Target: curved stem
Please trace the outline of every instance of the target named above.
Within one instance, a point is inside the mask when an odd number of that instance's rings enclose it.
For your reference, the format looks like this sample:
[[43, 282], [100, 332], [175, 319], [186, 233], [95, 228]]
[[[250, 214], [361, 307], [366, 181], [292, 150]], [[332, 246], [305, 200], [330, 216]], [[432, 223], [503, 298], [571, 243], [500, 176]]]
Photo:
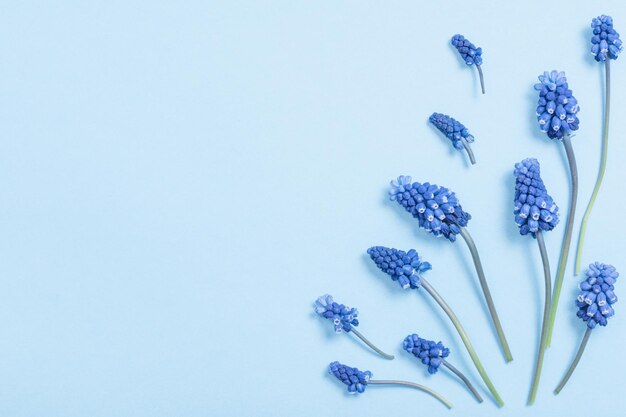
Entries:
[[591, 328], [587, 328], [575, 358], [563, 379], [554, 391], [555, 395], [560, 393], [560, 392], [566, 384], [571, 376], [581, 358], [583, 353], [586, 346], [592, 330]]
[[360, 339], [368, 346], [376, 352], [381, 356], [385, 358], [390, 360], [394, 359], [394, 356], [386, 353], [381, 350], [378, 348], [373, 344], [365, 337], [353, 327], [352, 326], [351, 332]]
[[544, 240], [541, 230], [536, 233], [536, 237], [541, 255], [544, 272], [545, 292], [545, 299], [542, 325], [539, 348], [533, 381], [528, 400], [528, 405], [534, 404], [540, 379], [546, 345], [546, 334], [550, 311], [551, 295], [551, 276], [549, 262]]
[[481, 86], [482, 94], [485, 94], [484, 79], [482, 69], [480, 65], [476, 65], [476, 66], [478, 70], [480, 81]]
[[444, 359], [442, 359], [442, 364], [446, 367], [458, 377], [462, 380], [474, 396], [479, 403], [483, 403], [483, 399], [471, 383], [467, 377], [463, 374], [456, 368]]
[[367, 384], [390, 385], [398, 385], [411, 387], [425, 392], [431, 395], [443, 403], [448, 409], [452, 409], [452, 403], [450, 402], [441, 395], [429, 388], [425, 386], [418, 384], [406, 381], [394, 380], [369, 380]]
[[599, 191], [605, 174], [608, 149], [609, 121], [610, 113], [610, 59], [606, 59], [605, 64], [606, 77], [605, 86], [606, 90], [605, 97], [605, 112], [602, 143], [601, 160], [599, 173], [590, 199], [588, 204], [581, 224], [581, 228], [579, 236], [575, 267], [575, 273], [577, 276], [580, 272], [581, 266], [581, 261], [588, 219]]
[[507, 362], [511, 362], [513, 358], [496, 310], [484, 273], [481, 261], [477, 250], [473, 240], [466, 228], [462, 227], [460, 229], [460, 234], [464, 239], [471, 253], [479, 279], [480, 284], [494, 325]]
[[462, 139], [462, 143], [470, 159], [471, 164], [474, 165], [476, 164], [476, 161], [472, 150], [468, 142], [464, 139]]
[[552, 302], [546, 340], [546, 348], [550, 347], [556, 314], [568, 258], [576, 209], [578, 192], [578, 177], [576, 160], [569, 135], [566, 135], [562, 140], [566, 153], [570, 170], [571, 182], [570, 209], [568, 214], [565, 233], [561, 250], [560, 259], [555, 280], [554, 292], [552, 298]]
[[433, 287], [422, 277], [420, 277], [421, 284], [424, 288], [435, 300], [449, 317], [460, 336], [475, 366], [484, 382], [493, 396], [498, 406], [500, 407], [504, 406], [504, 402], [497, 391], [486, 372], [469, 338], [454, 312], [451, 309], [448, 305]]

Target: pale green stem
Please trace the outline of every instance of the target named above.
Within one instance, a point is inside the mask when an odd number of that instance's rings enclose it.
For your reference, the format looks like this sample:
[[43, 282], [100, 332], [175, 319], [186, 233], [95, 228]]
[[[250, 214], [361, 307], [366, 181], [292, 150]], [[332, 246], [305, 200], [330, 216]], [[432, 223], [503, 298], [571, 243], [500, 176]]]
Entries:
[[476, 164], [476, 160], [475, 159], [474, 154], [468, 142], [464, 139], [462, 139], [462, 143], [470, 159], [471, 164], [474, 165]]
[[575, 358], [563, 379], [557, 387], [554, 392], [555, 395], [560, 393], [560, 392], [566, 384], [570, 378], [581, 358], [586, 346], [592, 330], [591, 328], [587, 328], [587, 329], [582, 340]]
[[390, 385], [398, 385], [411, 387], [425, 392], [431, 395], [440, 401], [450, 410], [453, 406], [451, 402], [446, 399], [441, 395], [429, 388], [425, 386], [418, 384], [406, 381], [394, 380], [369, 380], [367, 384]]
[[351, 330], [351, 334], [352, 333], [360, 339], [368, 346], [376, 352], [381, 356], [385, 358], [390, 360], [394, 359], [394, 356], [386, 353], [379, 349], [364, 336], [358, 331], [353, 327]]
[[462, 380], [474, 396], [479, 403], [483, 403], [483, 399], [474, 387], [466, 376], [459, 370], [444, 359], [442, 359], [442, 364], [446, 367], [458, 377]]
[[478, 70], [480, 81], [481, 86], [482, 94], [486, 94], [485, 93], [484, 79], [482, 69], [480, 65], [476, 65], [476, 66]]

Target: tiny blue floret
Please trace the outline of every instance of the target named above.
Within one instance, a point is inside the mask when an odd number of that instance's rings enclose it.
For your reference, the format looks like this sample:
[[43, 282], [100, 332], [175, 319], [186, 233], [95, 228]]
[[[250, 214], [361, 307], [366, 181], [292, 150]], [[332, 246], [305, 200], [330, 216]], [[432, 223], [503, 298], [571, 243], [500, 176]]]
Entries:
[[463, 141], [470, 143], [474, 142], [474, 138], [463, 124], [451, 117], [440, 113], [435, 112], [430, 116], [429, 121], [431, 123], [450, 140], [455, 148], [461, 150], [464, 148]]
[[356, 368], [350, 367], [335, 361], [329, 364], [329, 374], [333, 375], [347, 386], [347, 390], [350, 394], [363, 393], [372, 375], [371, 371], [361, 371]]
[[428, 367], [428, 371], [431, 375], [436, 373], [444, 358], [448, 357], [450, 351], [440, 342], [435, 343], [434, 341], [428, 340], [421, 338], [416, 334], [412, 334], [407, 336], [404, 340], [403, 345], [404, 350], [412, 354]]
[[459, 34], [455, 34], [451, 39], [451, 43], [457, 50], [467, 65], [481, 65], [483, 61], [482, 60], [482, 48], [476, 46], [463, 36]]
[[534, 85], [535, 90], [539, 91], [540, 97], [538, 101], [538, 106], [536, 110], [537, 118], [540, 128], [544, 132], [552, 139], [561, 139], [570, 132], [578, 130], [579, 126], [579, 120], [577, 116], [579, 108], [576, 98], [572, 95], [572, 91], [568, 88], [568, 84], [564, 72], [553, 71], [549, 72], [546, 71], [538, 77], [540, 82]]
[[587, 323], [587, 326], [592, 329], [597, 325], [606, 326], [609, 318], [615, 314], [612, 305], [617, 302], [617, 298], [614, 292], [614, 285], [619, 274], [613, 266], [597, 262], [589, 265], [589, 269], [586, 272], [586, 276], [579, 286], [581, 290], [576, 300], [576, 304], [578, 308], [577, 316]]
[[420, 286], [420, 279], [419, 274], [427, 271], [432, 268], [430, 263], [421, 261], [417, 252], [413, 248], [407, 252], [393, 248], [389, 248], [381, 246], [368, 248], [367, 252], [371, 258], [382, 271], [386, 273], [404, 289], [418, 289]]
[[325, 294], [327, 295], [320, 296], [315, 302], [315, 310], [317, 314], [329, 320], [333, 323], [334, 327], [336, 333], [346, 332], [350, 332], [353, 326], [357, 327], [359, 323], [357, 319], [358, 311], [356, 308], [351, 308], [334, 301], [331, 295]]
[[591, 39], [592, 46], [591, 48], [591, 52], [597, 62], [603, 62], [609, 59], [616, 59], [623, 48], [619, 33], [616, 32], [613, 27], [613, 21], [610, 16], [603, 15], [592, 19], [591, 27], [593, 31], [593, 35]]

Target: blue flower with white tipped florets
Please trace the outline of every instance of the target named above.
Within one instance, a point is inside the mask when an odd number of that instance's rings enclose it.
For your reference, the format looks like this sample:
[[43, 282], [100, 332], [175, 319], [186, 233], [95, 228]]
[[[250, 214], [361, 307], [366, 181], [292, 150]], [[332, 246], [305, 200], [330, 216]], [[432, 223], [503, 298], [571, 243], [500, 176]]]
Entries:
[[561, 139], [570, 132], [578, 130], [579, 126], [579, 120], [577, 116], [579, 108], [576, 98], [572, 95], [572, 91], [568, 88], [568, 84], [564, 72], [560, 72], [554, 71], [550, 72], [546, 72], [538, 77], [540, 82], [534, 85], [535, 90], [539, 91], [540, 96], [536, 110], [538, 123], [542, 131], [546, 133], [552, 139]]
[[450, 140], [455, 148], [461, 150], [464, 148], [463, 144], [463, 140], [469, 143], [474, 142], [474, 138], [463, 124], [451, 117], [440, 113], [435, 112], [430, 116], [429, 121]]
[[444, 358], [448, 357], [450, 351], [440, 342], [435, 343], [434, 341], [428, 340], [421, 338], [416, 334], [412, 334], [407, 336], [404, 340], [403, 345], [404, 350], [412, 354], [424, 364], [428, 366], [428, 371], [431, 375], [436, 373]]
[[336, 333], [340, 333], [343, 331], [349, 332], [352, 330], [352, 326], [358, 326], [359, 323], [357, 319], [358, 311], [356, 308], [351, 308], [334, 301], [331, 295], [325, 294], [327, 295], [320, 296], [315, 302], [315, 310], [317, 314], [333, 322], [334, 328]]
[[417, 219], [419, 220], [419, 226], [437, 236], [443, 236], [452, 241], [456, 241], [456, 236], [460, 231], [460, 227], [466, 226], [471, 217], [470, 213], [464, 212], [455, 194], [446, 188], [428, 183], [411, 182], [411, 176], [400, 176], [395, 180], [391, 181], [391, 187], [389, 192], [390, 200], [396, 201]]
[[359, 393], [363, 393], [372, 375], [371, 371], [361, 371], [356, 368], [350, 367], [335, 361], [329, 364], [329, 374], [333, 375], [348, 387], [347, 389], [349, 393], [354, 394]]
[[597, 262], [589, 265], [589, 269], [586, 272], [586, 278], [580, 284], [580, 292], [577, 298], [576, 303], [578, 309], [577, 316], [587, 323], [588, 328], [593, 328], [597, 325], [603, 326], [607, 326], [607, 320], [615, 314], [612, 305], [617, 302], [617, 298], [614, 292], [614, 285], [619, 274], [613, 266]]
[[525, 235], [529, 233], [535, 238], [537, 231], [550, 231], [558, 224], [559, 220], [558, 206], [554, 202], [552, 198], [548, 194], [540, 175], [540, 167], [538, 161], [533, 158], [528, 158], [519, 163], [515, 164], [514, 174], [516, 178], [514, 205], [515, 222], [519, 226], [520, 234]]
[[368, 248], [367, 252], [371, 258], [382, 271], [386, 273], [404, 289], [410, 288], [416, 289], [420, 287], [420, 281], [419, 274], [427, 271], [432, 268], [430, 263], [421, 261], [417, 252], [413, 248], [407, 252], [393, 248], [379, 246]]
[[451, 44], [456, 48], [463, 59], [467, 65], [474, 65], [472, 64], [481, 65], [482, 63], [482, 48], [478, 47], [478, 48], [462, 35], [456, 33], [451, 40]]
[[603, 62], [608, 59], [617, 59], [618, 56], [622, 49], [622, 42], [619, 37], [619, 33], [616, 32], [613, 27], [613, 21], [610, 16], [603, 15], [592, 19], [591, 27], [593, 30], [593, 35], [591, 39], [592, 46], [591, 48], [591, 52], [597, 62]]

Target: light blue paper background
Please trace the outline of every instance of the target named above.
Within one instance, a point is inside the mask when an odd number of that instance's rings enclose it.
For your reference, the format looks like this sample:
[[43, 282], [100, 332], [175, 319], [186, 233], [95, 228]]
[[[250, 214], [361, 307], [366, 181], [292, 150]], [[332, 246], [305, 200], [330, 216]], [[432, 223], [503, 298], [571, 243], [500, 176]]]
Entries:
[[[563, 148], [540, 135], [534, 118], [536, 75], [547, 69], [564, 69], [581, 107], [581, 128], [573, 140], [580, 171], [580, 199], [575, 234], [600, 163], [603, 72], [589, 54], [590, 18], [603, 13], [614, 15], [617, 30], [626, 35], [626, 6], [620, 1], [556, 1], [344, 2], [137, 2], [119, 1], [3, 2], [0, 14], [0, 416], [236, 416], [407, 415], [492, 416], [619, 415], [626, 411], [623, 392], [625, 324], [621, 302], [609, 327], [595, 332], [575, 376], [558, 398], [550, 394], [572, 358], [584, 330], [572, 304], [577, 282], [568, 267], [553, 348], [548, 351], [536, 407], [525, 407], [535, 357], [543, 293], [539, 254], [534, 240], [518, 235], [512, 216], [513, 164], [527, 156], [539, 157], [545, 184], [566, 215], [569, 189]], [[387, 181], [401, 174], [451, 187], [474, 218], [468, 226], [478, 245], [515, 361], [505, 365], [484, 309], [467, 247], [427, 236], [408, 215], [386, 200]], [[626, 108], [626, 57], [613, 63], [613, 120], [607, 176], [590, 223], [584, 262], [605, 261], [624, 271], [623, 184], [626, 145], [620, 134]], [[423, 292], [402, 291], [369, 263], [364, 251], [373, 244], [417, 249], [435, 268], [426, 276], [457, 311], [508, 406], [499, 411], [483, 387], [449, 322]], [[433, 377], [399, 348], [404, 335], [414, 332], [448, 343], [452, 350], [451, 361], [470, 376], [487, 400], [479, 406], [458, 381], [444, 372]], [[449, 412], [433, 399], [410, 389], [374, 387], [354, 398], [324, 372], [332, 359], [373, 371], [376, 377], [405, 379], [427, 384], [452, 399], [456, 408]], [[332, 334], [330, 325], [312, 315], [312, 300], [326, 292], [361, 311], [361, 331], [398, 358], [390, 362], [378, 358], [349, 336]], [[434, 110], [459, 118], [476, 135], [474, 168], [426, 120]], [[487, 95], [480, 95], [477, 74], [463, 64], [447, 41], [457, 31], [483, 47]], [[562, 224], [545, 238], [554, 272], [564, 229]]]

